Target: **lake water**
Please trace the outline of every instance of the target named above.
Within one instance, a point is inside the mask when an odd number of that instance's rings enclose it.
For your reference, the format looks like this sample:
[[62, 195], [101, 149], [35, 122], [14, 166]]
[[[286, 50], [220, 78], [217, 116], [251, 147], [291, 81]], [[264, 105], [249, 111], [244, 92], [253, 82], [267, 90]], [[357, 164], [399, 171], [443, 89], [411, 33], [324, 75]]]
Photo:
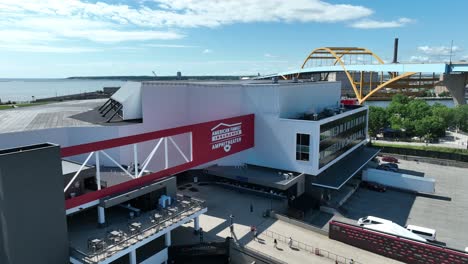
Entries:
[[[0, 100], [4, 102], [9, 100], [18, 102], [31, 101], [33, 96], [37, 99], [41, 98], [89, 92], [100, 90], [104, 87], [115, 86], [121, 86], [125, 83], [124, 81], [106, 80], [80, 80], [58, 79], [0, 79]], [[454, 102], [450, 99], [445, 100], [427, 100], [428, 104], [440, 103], [450, 107], [454, 107]], [[376, 106], [387, 107], [391, 101], [369, 101], [364, 104]]]
[[[450, 108], [453, 108], [455, 105], [453, 99], [434, 100], [428, 99], [429, 100], [424, 100], [430, 105], [434, 105], [432, 104], [438, 103], [442, 104]], [[391, 101], [367, 101], [366, 100], [365, 105], [372, 106], [384, 107], [385, 109], [389, 105]]]
[[96, 91], [97, 90], [101, 90], [105, 87], [114, 86], [120, 86], [124, 83], [123, 81], [107, 80], [78, 80], [56, 79], [0, 79], [0, 98], [2, 102], [8, 101], [9, 100], [18, 102], [31, 101], [33, 96], [37, 99], [41, 98], [65, 95]]

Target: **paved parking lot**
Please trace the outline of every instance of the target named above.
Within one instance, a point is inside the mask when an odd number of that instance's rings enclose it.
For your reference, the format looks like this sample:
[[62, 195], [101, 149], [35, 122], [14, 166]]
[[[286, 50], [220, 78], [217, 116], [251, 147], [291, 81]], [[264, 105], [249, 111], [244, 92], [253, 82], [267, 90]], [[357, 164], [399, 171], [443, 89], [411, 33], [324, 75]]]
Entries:
[[369, 215], [380, 217], [391, 220], [401, 225], [411, 224], [431, 228], [437, 230], [437, 239], [442, 242], [446, 242], [447, 246], [459, 249], [463, 249], [468, 246], [468, 169], [462, 168], [443, 166], [419, 162], [401, 160], [399, 166], [403, 169], [410, 171], [423, 173], [425, 177], [436, 179], [436, 195], [433, 197], [426, 197], [397, 191], [389, 190], [384, 193], [380, 193], [361, 188], [342, 206], [347, 212], [347, 217], [353, 220]]

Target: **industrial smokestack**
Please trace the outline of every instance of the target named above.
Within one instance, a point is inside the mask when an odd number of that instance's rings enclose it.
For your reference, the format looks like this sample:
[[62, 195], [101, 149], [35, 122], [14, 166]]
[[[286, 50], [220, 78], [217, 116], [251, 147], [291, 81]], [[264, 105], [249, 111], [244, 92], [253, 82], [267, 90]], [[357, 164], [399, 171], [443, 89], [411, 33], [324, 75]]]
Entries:
[[398, 38], [395, 38], [394, 43], [394, 50], [393, 63], [398, 63]]

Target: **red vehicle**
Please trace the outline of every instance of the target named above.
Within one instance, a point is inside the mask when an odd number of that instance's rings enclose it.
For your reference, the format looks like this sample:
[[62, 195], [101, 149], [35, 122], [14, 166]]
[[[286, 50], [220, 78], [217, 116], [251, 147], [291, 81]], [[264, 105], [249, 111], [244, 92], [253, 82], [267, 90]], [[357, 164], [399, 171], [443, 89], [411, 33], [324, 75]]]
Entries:
[[387, 162], [394, 163], [398, 163], [398, 159], [393, 157], [387, 156], [383, 156], [381, 160]]

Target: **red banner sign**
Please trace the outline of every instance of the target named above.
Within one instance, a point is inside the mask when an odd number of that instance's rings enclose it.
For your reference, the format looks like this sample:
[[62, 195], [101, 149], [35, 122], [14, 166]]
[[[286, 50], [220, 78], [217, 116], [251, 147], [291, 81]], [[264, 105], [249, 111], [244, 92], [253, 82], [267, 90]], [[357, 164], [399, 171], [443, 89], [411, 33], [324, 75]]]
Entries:
[[151, 174], [97, 191], [72, 198], [66, 200], [66, 209], [73, 208], [102, 198], [107, 196], [125, 192], [132, 189], [143, 186], [156, 180], [171, 175], [188, 170], [192, 168], [233, 154], [254, 147], [254, 114], [248, 115], [213, 121], [191, 125], [124, 137], [62, 148], [61, 153], [62, 157], [72, 156], [132, 144], [139, 143], [164, 137], [172, 136], [185, 133], [192, 133], [192, 145], [193, 161]]

